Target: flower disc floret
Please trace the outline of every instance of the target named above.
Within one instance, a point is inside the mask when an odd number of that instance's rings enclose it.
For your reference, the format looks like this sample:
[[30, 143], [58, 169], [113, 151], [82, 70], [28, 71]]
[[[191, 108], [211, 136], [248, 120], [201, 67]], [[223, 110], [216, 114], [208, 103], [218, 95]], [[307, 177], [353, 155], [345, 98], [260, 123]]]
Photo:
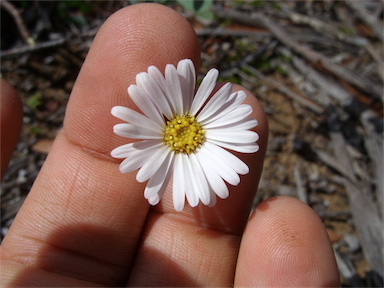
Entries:
[[198, 147], [204, 143], [205, 139], [205, 132], [201, 125], [197, 122], [194, 116], [186, 115], [182, 116], [177, 116], [168, 121], [166, 126], [164, 130], [164, 140], [166, 144], [170, 147], [170, 149], [176, 153], [184, 153], [189, 154], [195, 152]]

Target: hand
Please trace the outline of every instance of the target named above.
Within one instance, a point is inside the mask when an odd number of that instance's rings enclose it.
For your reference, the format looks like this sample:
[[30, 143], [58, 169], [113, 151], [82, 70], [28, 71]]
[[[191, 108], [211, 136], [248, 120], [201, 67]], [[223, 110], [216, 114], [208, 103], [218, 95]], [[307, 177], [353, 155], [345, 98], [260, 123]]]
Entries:
[[[150, 207], [143, 196], [144, 185], [135, 181], [135, 173], [121, 174], [118, 169], [119, 161], [110, 157], [110, 151], [127, 140], [113, 134], [112, 126], [120, 121], [110, 115], [110, 108], [116, 105], [135, 106], [127, 94], [127, 87], [135, 81], [135, 75], [153, 64], [163, 71], [167, 63], [177, 64], [180, 59], [190, 58], [199, 67], [200, 49], [198, 39], [187, 21], [176, 12], [164, 6], [153, 4], [140, 4], [123, 9], [111, 16], [101, 28], [93, 43], [70, 97], [63, 128], [58, 135], [44, 165], [29, 194], [1, 246], [2, 287], [14, 286], [229, 286], [233, 284], [237, 286], [339, 286], [339, 278], [332, 248], [323, 224], [312, 209], [298, 200], [286, 197], [275, 197], [261, 203], [248, 220], [249, 212], [261, 171], [267, 143], [268, 131], [266, 117], [255, 97], [247, 91], [247, 103], [254, 107], [252, 116], [260, 122], [256, 129], [260, 136], [260, 151], [254, 154], [237, 154], [250, 168], [250, 174], [242, 176], [239, 186], [231, 188], [229, 199], [219, 201], [213, 209], [202, 205], [195, 208], [186, 207], [179, 213], [174, 211], [170, 190], [156, 207]], [[2, 117], [13, 118], [11, 123], [21, 120], [21, 112], [5, 115], [4, 99], [17, 98], [2, 81], [1, 122], [7, 121]], [[10, 129], [14, 133], [3, 140], [17, 139], [18, 130]], [[235, 90], [245, 89], [236, 85]]]

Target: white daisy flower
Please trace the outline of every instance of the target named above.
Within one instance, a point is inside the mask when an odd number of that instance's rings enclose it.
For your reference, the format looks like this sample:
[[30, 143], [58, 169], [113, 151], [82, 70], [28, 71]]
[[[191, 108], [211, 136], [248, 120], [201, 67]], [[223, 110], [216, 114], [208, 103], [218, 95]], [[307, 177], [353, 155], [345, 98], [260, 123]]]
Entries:
[[151, 205], [156, 205], [162, 197], [173, 175], [173, 203], [176, 211], [182, 211], [186, 198], [190, 206], [195, 207], [200, 201], [205, 205], [212, 206], [216, 205], [216, 195], [224, 200], [230, 194], [225, 181], [234, 186], [239, 184], [241, 175], [247, 174], [250, 170], [246, 164], [226, 149], [244, 153], [255, 153], [259, 148], [257, 141], [259, 137], [257, 133], [249, 130], [258, 124], [257, 120], [249, 117], [252, 111], [251, 105], [242, 104], [246, 96], [245, 91], [232, 92], [232, 83], [227, 83], [218, 90], [210, 100], [206, 103], [215, 86], [219, 74], [217, 68], [208, 71], [195, 95], [195, 70], [192, 60], [186, 59], [180, 61], [176, 67], [168, 63], [165, 69], [165, 78], [155, 66], [148, 67], [148, 72], [139, 73], [136, 77], [136, 85], [130, 85], [127, 92], [143, 114], [122, 106], [114, 106], [111, 111], [112, 115], [128, 123], [116, 124], [113, 129], [117, 135], [133, 139], [142, 139], [143, 141], [126, 144], [116, 148], [111, 153], [112, 157], [123, 159], [119, 168], [122, 173], [127, 173], [140, 169], [136, 176], [138, 182], [148, 181], [143, 195]]

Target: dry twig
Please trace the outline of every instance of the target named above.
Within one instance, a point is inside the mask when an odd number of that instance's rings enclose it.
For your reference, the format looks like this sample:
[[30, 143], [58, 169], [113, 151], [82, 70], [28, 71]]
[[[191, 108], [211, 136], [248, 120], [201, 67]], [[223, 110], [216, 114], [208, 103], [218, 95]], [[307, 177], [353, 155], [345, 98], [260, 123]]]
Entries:
[[384, 265], [383, 261], [384, 257], [383, 240], [383, 224], [380, 219], [377, 207], [371, 198], [367, 197], [370, 191], [368, 186], [362, 183], [358, 183], [352, 167], [346, 147], [346, 142], [340, 130], [337, 117], [333, 114], [332, 109], [328, 109], [330, 115], [328, 115], [331, 140], [335, 155], [339, 164], [347, 174], [349, 179], [345, 178], [344, 185], [348, 194], [349, 202], [354, 223], [360, 239], [364, 254], [372, 270], [382, 277], [383, 277], [383, 273]]
[[361, 114], [360, 118], [363, 125], [367, 134], [365, 138], [365, 146], [367, 150], [369, 157], [374, 164], [376, 189], [377, 200], [378, 198], [379, 212], [381, 213], [381, 217], [383, 220], [384, 185], [383, 180], [384, 170], [383, 144], [382, 138], [376, 132], [370, 120], [376, 118], [376, 115], [372, 111], [368, 110]]
[[340, 274], [346, 279], [354, 286], [351, 287], [362, 287], [364, 286], [355, 269], [352, 262], [348, 259], [344, 257], [342, 257], [334, 248], [334, 252]]
[[369, 44], [365, 46], [365, 47], [367, 51], [377, 63], [377, 71], [379, 75], [382, 80], [383, 82], [384, 80], [384, 70], [383, 72], [384, 65], [383, 61], [382, 56], [381, 56], [376, 52], [371, 44]]
[[258, 18], [272, 33], [272, 34], [288, 47], [308, 60], [316, 65], [320, 65], [328, 71], [340, 78], [346, 80], [346, 81], [364, 91], [370, 93], [381, 100], [383, 91], [383, 87], [373, 83], [369, 80], [360, 76], [346, 68], [335, 63], [326, 57], [319, 53], [314, 51], [309, 48], [302, 45], [293, 40], [267, 17], [263, 14], [259, 12], [255, 12], [253, 17]]
[[[345, 106], [349, 104], [352, 100], [352, 95], [347, 91], [338, 83], [329, 77], [328, 78], [324, 75], [305, 63], [303, 60], [296, 56], [293, 56], [293, 60], [292, 62], [296, 69], [309, 80], [318, 88], [324, 93], [328, 96], [337, 101], [341, 106]], [[322, 103], [326, 105], [329, 104], [329, 99], [322, 99]]]
[[[313, 28], [316, 32], [328, 35], [335, 39], [342, 41], [346, 43], [355, 45], [360, 46], [364, 46], [370, 43], [368, 39], [362, 37], [346, 35], [345, 33], [341, 33], [337, 27], [335, 27], [336, 23], [327, 23], [323, 21], [316, 18], [301, 14], [295, 12], [288, 9], [283, 6], [285, 12], [291, 21], [298, 24], [306, 24]], [[325, 38], [323, 39], [329, 41], [329, 38]], [[300, 39], [301, 43], [303, 41]]]
[[5, 0], [1, 0], [3, 1], [0, 1], [1, 5], [14, 19], [16, 23], [20, 33], [25, 41], [31, 46], [35, 46], [35, 41], [29, 34], [20, 15], [19, 11], [15, 8], [13, 4]]
[[218, 16], [232, 19], [245, 24], [259, 27], [262, 26], [270, 30], [271, 33], [282, 43], [296, 53], [301, 55], [306, 59], [315, 65], [319, 65], [339, 78], [344, 80], [364, 91], [373, 95], [381, 101], [383, 93], [383, 86], [376, 84], [369, 80], [348, 69], [333, 62], [325, 56], [307, 47], [300, 44], [294, 40], [277, 25], [261, 12], [247, 13], [229, 10], [227, 11], [213, 5], [212, 9]]
[[294, 178], [296, 183], [297, 191], [298, 196], [301, 201], [307, 204], [308, 204], [308, 198], [306, 193], [302, 184], [302, 181], [299, 170], [299, 163], [297, 163], [294, 167]]
[[256, 36], [264, 38], [272, 35], [269, 32], [265, 31], [259, 31], [239, 30], [230, 29], [216, 28], [205, 28], [203, 29], [199, 29], [195, 30], [197, 36], [206, 36], [208, 35], [212, 37], [223, 36], [233, 36], [237, 37], [244, 36]]
[[370, 15], [365, 8], [359, 1], [345, 1], [346, 4], [357, 14], [361, 21], [365, 22], [368, 26], [369, 25], [372, 30], [374, 35], [379, 39], [382, 41], [384, 40], [383, 37], [383, 26], [374, 15]]
[[0, 57], [2, 58], [6, 56], [12, 56], [22, 54], [28, 52], [36, 51], [41, 49], [55, 47], [55, 46], [59, 46], [65, 43], [66, 39], [64, 38], [58, 38], [60, 39], [50, 40], [45, 42], [41, 42], [36, 44], [33, 46], [28, 46], [28, 45], [20, 47], [13, 48], [5, 51], [1, 51], [0, 53]]
[[247, 65], [244, 65], [244, 68], [248, 69], [251, 73], [261, 80], [264, 83], [268, 86], [273, 87], [271, 88], [276, 89], [280, 92], [284, 94], [315, 112], [320, 114], [324, 112], [324, 108], [317, 104], [311, 100], [294, 92], [287, 87], [268, 77], [256, 69], [251, 66]]

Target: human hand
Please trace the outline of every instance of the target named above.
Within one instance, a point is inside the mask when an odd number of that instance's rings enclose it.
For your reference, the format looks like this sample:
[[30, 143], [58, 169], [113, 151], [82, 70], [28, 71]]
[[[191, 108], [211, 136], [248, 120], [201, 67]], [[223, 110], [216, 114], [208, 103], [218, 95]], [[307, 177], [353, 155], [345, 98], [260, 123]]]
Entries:
[[[112, 126], [120, 121], [110, 115], [110, 109], [117, 104], [135, 108], [126, 91], [127, 87], [135, 82], [135, 75], [153, 64], [163, 71], [166, 64], [189, 58], [199, 67], [200, 49], [198, 39], [187, 21], [176, 12], [164, 6], [153, 4], [139, 4], [120, 10], [108, 19], [97, 35], [76, 82], [69, 101], [63, 128], [58, 135], [41, 171], [1, 246], [1, 286], [228, 286], [232, 285], [257, 287], [274, 286], [339, 286], [339, 277], [331, 245], [322, 222], [308, 206], [295, 199], [284, 197], [274, 197], [260, 204], [248, 220], [249, 212], [261, 171], [268, 137], [267, 121], [259, 102], [247, 91], [246, 102], [253, 107], [253, 116], [260, 124], [254, 129], [260, 136], [260, 151], [254, 154], [237, 154], [250, 168], [250, 174], [241, 177], [241, 184], [230, 188], [230, 196], [225, 200], [219, 200], [213, 209], [202, 205], [192, 208], [187, 205], [182, 212], [174, 212], [171, 191], [167, 192], [158, 205], [150, 208], [143, 196], [144, 184], [135, 181], [135, 173], [121, 174], [118, 169], [119, 161], [109, 156], [112, 149], [124, 143], [125, 139], [113, 134]], [[2, 83], [1, 97], [16, 97], [6, 85]], [[6, 117], [21, 118], [20, 112]], [[11, 130], [15, 135], [6, 138], [17, 138], [17, 131]], [[1, 111], [2, 123], [6, 114]], [[234, 85], [236, 91], [244, 88]]]

